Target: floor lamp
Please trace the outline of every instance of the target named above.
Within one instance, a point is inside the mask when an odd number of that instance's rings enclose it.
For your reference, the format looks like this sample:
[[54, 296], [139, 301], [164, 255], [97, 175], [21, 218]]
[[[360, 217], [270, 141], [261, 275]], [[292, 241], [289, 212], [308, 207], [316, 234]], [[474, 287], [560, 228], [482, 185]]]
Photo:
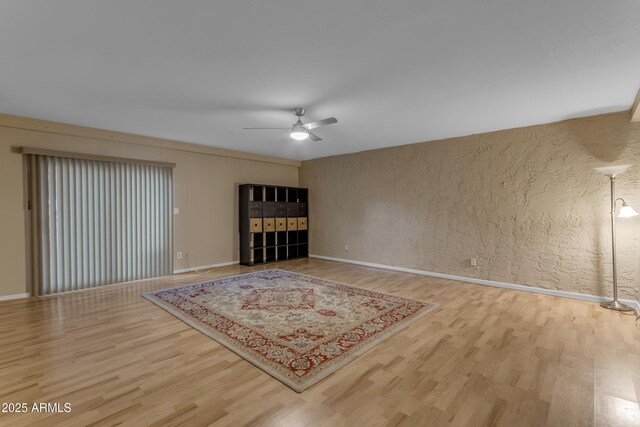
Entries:
[[597, 172], [610, 177], [611, 193], [611, 221], [612, 243], [613, 292], [613, 300], [601, 303], [601, 306], [608, 309], [620, 311], [633, 311], [633, 308], [625, 304], [621, 303], [618, 299], [617, 277], [616, 254], [616, 204], [618, 200], [622, 201], [622, 206], [617, 216], [621, 218], [637, 216], [638, 214], [632, 207], [628, 206], [623, 198], [616, 198], [615, 187], [615, 182], [616, 176], [626, 171], [632, 165], [621, 165], [617, 166], [611, 166], [594, 168]]

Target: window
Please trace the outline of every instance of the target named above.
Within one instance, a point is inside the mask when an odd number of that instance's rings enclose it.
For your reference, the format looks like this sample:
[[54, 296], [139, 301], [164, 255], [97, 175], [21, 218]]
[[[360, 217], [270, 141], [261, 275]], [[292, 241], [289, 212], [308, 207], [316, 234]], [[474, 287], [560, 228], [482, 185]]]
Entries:
[[50, 294], [133, 280], [172, 274], [172, 165], [144, 163], [136, 164], [115, 159], [99, 160], [82, 155], [74, 156], [36, 154], [37, 150], [24, 151], [27, 156], [28, 180], [28, 204], [30, 259], [29, 273], [33, 295]]

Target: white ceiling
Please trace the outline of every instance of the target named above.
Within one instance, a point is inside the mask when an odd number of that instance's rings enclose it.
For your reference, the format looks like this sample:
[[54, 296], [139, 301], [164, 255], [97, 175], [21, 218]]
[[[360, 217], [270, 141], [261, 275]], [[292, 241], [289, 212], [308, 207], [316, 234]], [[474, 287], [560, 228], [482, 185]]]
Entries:
[[[567, 118], [629, 109], [640, 84], [640, 0], [486, 0], [482, 1], [388, 0], [193, 0], [185, 1], [165, 0], [57, 1], [4, 0], [0, 1], [0, 112], [22, 115], [296, 159], [305, 159], [554, 121]], [[244, 131], [243, 126], [291, 126], [294, 115], [283, 110], [299, 106], [306, 107], [308, 121], [335, 115], [340, 123], [316, 130], [324, 142], [294, 142], [285, 131]]]

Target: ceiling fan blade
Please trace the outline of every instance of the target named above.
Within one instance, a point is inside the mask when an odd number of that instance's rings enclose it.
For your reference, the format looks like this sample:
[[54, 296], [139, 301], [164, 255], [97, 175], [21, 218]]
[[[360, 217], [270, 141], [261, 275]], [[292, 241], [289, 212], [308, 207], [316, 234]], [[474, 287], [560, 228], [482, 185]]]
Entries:
[[291, 129], [289, 127], [283, 128], [274, 128], [256, 127], [245, 127], [241, 129], [248, 130], [287, 130]]
[[303, 125], [307, 130], [311, 130], [319, 127], [324, 126], [335, 123], [337, 123], [337, 119], [334, 117], [330, 117], [324, 119], [308, 123]]
[[322, 141], [322, 139], [316, 135], [310, 132], [309, 133], [309, 139], [312, 141], [316, 142], [318, 141]]

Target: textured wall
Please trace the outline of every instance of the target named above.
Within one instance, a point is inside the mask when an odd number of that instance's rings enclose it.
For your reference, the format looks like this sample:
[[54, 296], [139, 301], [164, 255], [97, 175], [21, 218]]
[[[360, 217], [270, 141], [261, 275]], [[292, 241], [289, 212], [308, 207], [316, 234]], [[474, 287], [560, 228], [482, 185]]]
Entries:
[[[315, 254], [421, 269], [429, 271], [597, 295], [611, 295], [611, 265], [608, 179], [593, 172], [593, 166], [630, 163], [635, 165], [617, 180], [618, 194], [640, 211], [640, 123], [629, 123], [629, 114], [625, 112], [489, 133], [306, 161], [301, 168], [300, 184], [310, 187], [311, 252]], [[618, 271], [621, 297], [638, 299], [640, 219], [618, 220]], [[472, 256], [478, 259], [477, 267], [469, 266]]]
[[[24, 146], [102, 155], [172, 162], [177, 164], [174, 170], [174, 206], [180, 208], [180, 214], [174, 217], [174, 252], [181, 251], [190, 255], [191, 267], [238, 260], [238, 184], [249, 182], [297, 186], [299, 168], [292, 162], [274, 163], [275, 159], [256, 160], [262, 157], [246, 154], [251, 160], [211, 154], [215, 149], [150, 138], [27, 119], [0, 117], [0, 296], [27, 293], [25, 279], [25, 235], [23, 201], [23, 170], [22, 155], [13, 151], [12, 147]], [[178, 260], [174, 258], [175, 269], [184, 268], [186, 259]], [[8, 124], [31, 126], [40, 130], [13, 127]]]

